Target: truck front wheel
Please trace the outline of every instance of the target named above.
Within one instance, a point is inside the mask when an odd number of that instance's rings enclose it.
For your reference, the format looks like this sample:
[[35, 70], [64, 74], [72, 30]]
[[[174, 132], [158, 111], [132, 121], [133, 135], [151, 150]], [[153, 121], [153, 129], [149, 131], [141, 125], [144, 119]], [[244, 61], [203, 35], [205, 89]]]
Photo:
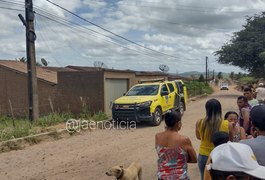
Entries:
[[152, 125], [156, 126], [160, 125], [160, 124], [162, 120], [162, 113], [160, 109], [161, 108], [156, 108], [153, 114], [153, 116]]
[[179, 107], [179, 111], [181, 115], [182, 117], [183, 115], [185, 110], [184, 107], [185, 109], [184, 104], [181, 100]]

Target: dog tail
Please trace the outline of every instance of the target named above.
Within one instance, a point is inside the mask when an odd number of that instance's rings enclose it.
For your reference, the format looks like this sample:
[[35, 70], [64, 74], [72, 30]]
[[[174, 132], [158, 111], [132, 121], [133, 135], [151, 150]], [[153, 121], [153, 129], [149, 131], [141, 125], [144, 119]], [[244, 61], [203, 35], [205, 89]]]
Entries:
[[141, 180], [142, 180], [142, 167], [140, 166], [138, 173], [138, 179]]

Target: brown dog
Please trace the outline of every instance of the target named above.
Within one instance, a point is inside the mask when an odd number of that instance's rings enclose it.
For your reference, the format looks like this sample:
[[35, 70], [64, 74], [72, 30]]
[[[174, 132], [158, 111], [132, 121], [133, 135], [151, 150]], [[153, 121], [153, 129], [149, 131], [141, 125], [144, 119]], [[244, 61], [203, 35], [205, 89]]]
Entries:
[[115, 166], [111, 168], [110, 169], [107, 173], [106, 171], [106, 175], [111, 176], [117, 177], [115, 178], [118, 180], [137, 180], [137, 176], [138, 178], [138, 180], [142, 180], [142, 169], [140, 164], [135, 162], [133, 162], [128, 168], [124, 169], [123, 166]]

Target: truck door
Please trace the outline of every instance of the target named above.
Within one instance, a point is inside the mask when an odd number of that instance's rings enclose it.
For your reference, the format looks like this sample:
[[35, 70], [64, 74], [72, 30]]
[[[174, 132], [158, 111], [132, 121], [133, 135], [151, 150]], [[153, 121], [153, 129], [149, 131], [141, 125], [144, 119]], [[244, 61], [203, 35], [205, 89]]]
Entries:
[[173, 84], [171, 83], [167, 83], [167, 84], [169, 91], [169, 104], [168, 108], [171, 109], [174, 107], [177, 102], [175, 102], [176, 100], [176, 94], [177, 96], [176, 91]]
[[169, 109], [169, 91], [167, 86], [165, 85], [167, 84], [163, 84], [161, 87], [161, 91], [160, 92], [162, 101], [161, 101], [162, 103], [161, 104], [163, 112]]

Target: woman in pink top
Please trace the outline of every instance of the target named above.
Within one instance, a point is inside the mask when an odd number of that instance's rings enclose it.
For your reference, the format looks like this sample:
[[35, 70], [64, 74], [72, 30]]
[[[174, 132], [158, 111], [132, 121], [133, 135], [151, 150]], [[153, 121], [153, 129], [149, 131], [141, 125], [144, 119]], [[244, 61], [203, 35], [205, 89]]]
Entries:
[[179, 131], [181, 128], [181, 117], [180, 113], [176, 112], [170, 112], [165, 115], [166, 130], [163, 132], [157, 133], [155, 137], [156, 150], [158, 155], [158, 170], [157, 175], [159, 180], [188, 180], [189, 178], [187, 174], [187, 163], [196, 163], [197, 161], [196, 153], [189, 138], [185, 136], [179, 135]]

